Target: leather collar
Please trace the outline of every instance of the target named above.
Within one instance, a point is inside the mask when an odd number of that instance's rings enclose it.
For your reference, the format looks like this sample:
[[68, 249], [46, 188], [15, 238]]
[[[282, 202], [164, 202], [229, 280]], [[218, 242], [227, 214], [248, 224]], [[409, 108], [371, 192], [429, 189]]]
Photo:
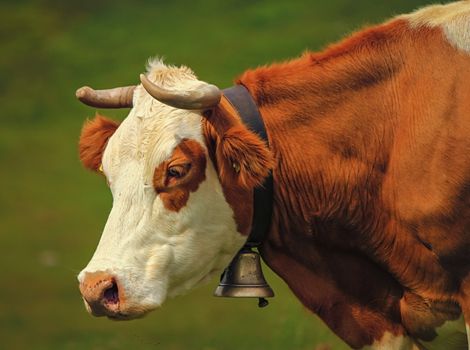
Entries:
[[[271, 224], [273, 201], [273, 177], [271, 172], [265, 179], [263, 185], [254, 189], [253, 210], [253, 216], [251, 230], [245, 246], [252, 247], [256, 247], [260, 246], [267, 235]], [[235, 109], [238, 113], [242, 121], [248, 128], [259, 136], [269, 146], [267, 134], [263, 120], [256, 104], [248, 90], [243, 85], [237, 85], [223, 90], [223, 94]]]

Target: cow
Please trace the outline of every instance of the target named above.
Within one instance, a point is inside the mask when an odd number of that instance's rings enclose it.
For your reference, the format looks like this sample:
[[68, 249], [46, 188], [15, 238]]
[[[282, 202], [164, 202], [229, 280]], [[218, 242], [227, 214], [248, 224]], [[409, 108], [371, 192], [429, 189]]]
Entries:
[[354, 349], [421, 349], [436, 338], [440, 326], [463, 317], [468, 328], [470, 315], [470, 0], [443, 5], [433, 5], [362, 30], [318, 53], [308, 52], [294, 60], [246, 71], [235, 82], [248, 90], [265, 124], [268, 143], [246, 125], [218, 87], [199, 80], [189, 68], [170, 66], [153, 59], [139, 85], [100, 91], [84, 87], [76, 95], [87, 104], [102, 107], [132, 107], [122, 124], [99, 115], [84, 124], [79, 143], [79, 155], [84, 166], [105, 176], [113, 196], [113, 206], [94, 256], [78, 277], [80, 291], [89, 313], [116, 319], [133, 319], [159, 307], [166, 299], [184, 293], [219, 274], [243, 246], [250, 231], [254, 210], [253, 193], [271, 173], [274, 183], [270, 230], [258, 249], [267, 265], [286, 282], [301, 303], [321, 318], [329, 328]]

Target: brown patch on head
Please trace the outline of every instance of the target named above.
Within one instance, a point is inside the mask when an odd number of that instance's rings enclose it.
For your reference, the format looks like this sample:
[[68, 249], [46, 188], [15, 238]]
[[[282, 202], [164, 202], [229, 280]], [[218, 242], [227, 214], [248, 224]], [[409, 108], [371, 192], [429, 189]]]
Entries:
[[184, 139], [175, 149], [169, 160], [165, 161], [156, 168], [154, 173], [153, 184], [157, 193], [163, 201], [165, 207], [169, 210], [177, 212], [185, 206], [189, 198], [191, 192], [195, 192], [198, 188], [200, 183], [205, 180], [206, 162], [206, 157], [204, 149], [197, 141]]
[[101, 165], [103, 152], [104, 152], [107, 142], [119, 126], [118, 122], [109, 119], [97, 114], [93, 120], [86, 121], [82, 129], [82, 130], [79, 142], [79, 157], [84, 166], [90, 170], [97, 171]]

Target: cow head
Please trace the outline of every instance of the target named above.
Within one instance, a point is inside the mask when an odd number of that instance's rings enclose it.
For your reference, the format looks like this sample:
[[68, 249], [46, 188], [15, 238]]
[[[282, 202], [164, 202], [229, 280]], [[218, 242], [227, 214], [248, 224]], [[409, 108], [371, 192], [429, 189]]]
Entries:
[[157, 60], [150, 64], [142, 85], [124, 90], [127, 97], [118, 97], [118, 103], [126, 106], [125, 99], [132, 101], [133, 108], [121, 124], [99, 116], [84, 124], [79, 146], [81, 160], [85, 167], [101, 173], [105, 176], [113, 197], [113, 205], [97, 248], [91, 260], [78, 277], [81, 292], [88, 311], [97, 316], [105, 315], [117, 319], [128, 319], [141, 316], [162, 304], [166, 298], [181, 294], [220, 273], [245, 242], [252, 214], [251, 194], [254, 187], [262, 182], [272, 165], [271, 155], [260, 138], [246, 129], [215, 87], [199, 81], [187, 67], [170, 67]]

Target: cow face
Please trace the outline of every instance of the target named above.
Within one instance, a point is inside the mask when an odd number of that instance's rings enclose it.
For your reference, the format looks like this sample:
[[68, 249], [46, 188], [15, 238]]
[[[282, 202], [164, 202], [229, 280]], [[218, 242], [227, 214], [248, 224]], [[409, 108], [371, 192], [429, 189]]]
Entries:
[[213, 165], [207, 161], [207, 151], [202, 138], [200, 115], [158, 106], [161, 112], [166, 118], [161, 120], [155, 116], [139, 115], [135, 108], [109, 139], [102, 157], [101, 168], [113, 196], [113, 206], [97, 249], [91, 261], [79, 276], [81, 290], [87, 304], [95, 314], [109, 314], [102, 302], [110, 304], [111, 316], [128, 317], [139, 315], [161, 304], [167, 296], [179, 294], [210, 278], [222, 269], [243, 243], [244, 237], [237, 232], [232, 210], [225, 199]]
[[[80, 289], [88, 311], [97, 316], [105, 315], [117, 319], [128, 319], [141, 316], [162, 304], [167, 297], [181, 294], [220, 273], [241, 247], [247, 238], [238, 231], [234, 207], [225, 197], [232, 189], [224, 188], [220, 176], [224, 160], [219, 158], [218, 170], [214, 167], [207, 146], [207, 137], [204, 133], [202, 111], [191, 111], [174, 108], [161, 103], [149, 95], [141, 85], [135, 89], [133, 100], [134, 107], [121, 125], [99, 116], [84, 125], [80, 142], [80, 157], [86, 167], [99, 171], [105, 176], [113, 197], [113, 205], [97, 248], [90, 262], [79, 275]], [[157, 62], [151, 66], [148, 76], [151, 81], [176, 89], [193, 84], [196, 78], [188, 68], [171, 68]], [[228, 151], [220, 144], [212, 158], [220, 157]], [[237, 153], [227, 155], [241, 163], [247, 160], [237, 160]], [[216, 135], [217, 140], [223, 140], [225, 135]], [[270, 167], [265, 165], [264, 171]]]

